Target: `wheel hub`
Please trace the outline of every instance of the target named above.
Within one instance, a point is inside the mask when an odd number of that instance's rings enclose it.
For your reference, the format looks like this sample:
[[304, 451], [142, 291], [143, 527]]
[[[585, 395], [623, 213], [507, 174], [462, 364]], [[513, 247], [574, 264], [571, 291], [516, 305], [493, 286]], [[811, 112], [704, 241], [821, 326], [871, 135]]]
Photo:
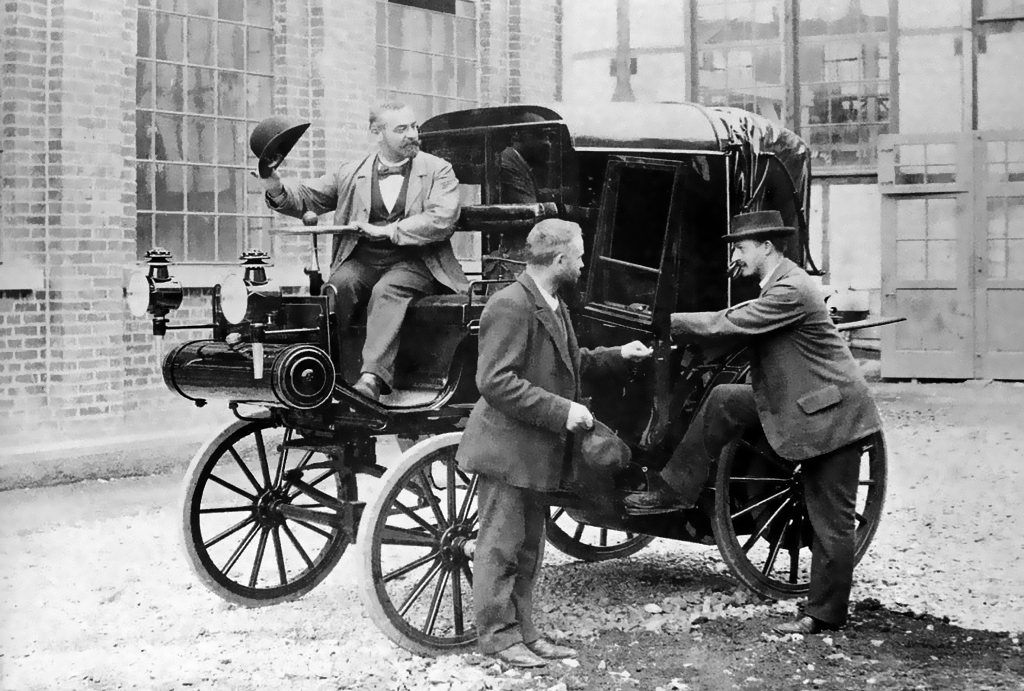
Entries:
[[284, 517], [279, 508], [282, 504], [289, 503], [288, 495], [286, 491], [282, 489], [270, 489], [263, 492], [258, 498], [254, 504], [257, 522], [264, 527], [275, 527], [284, 524]]
[[460, 564], [470, 560], [475, 546], [475, 541], [472, 537], [470, 528], [466, 525], [458, 524], [449, 527], [442, 534], [439, 541], [440, 554], [443, 561], [447, 564]]

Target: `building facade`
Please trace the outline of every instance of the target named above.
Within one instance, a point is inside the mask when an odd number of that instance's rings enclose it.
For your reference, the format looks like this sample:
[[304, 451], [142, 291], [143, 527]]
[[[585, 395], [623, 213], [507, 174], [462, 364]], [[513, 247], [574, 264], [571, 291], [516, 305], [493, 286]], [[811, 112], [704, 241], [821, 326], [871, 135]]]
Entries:
[[[282, 169], [285, 175], [312, 176], [371, 148], [365, 120], [369, 104], [388, 97], [408, 101], [424, 117], [451, 109], [505, 103], [596, 100], [689, 101], [750, 109], [798, 131], [813, 148], [812, 250], [838, 300], [865, 303], [873, 313], [905, 314], [906, 325], [868, 335], [882, 339], [883, 374], [895, 377], [1024, 378], [1024, 348], [1013, 332], [1024, 318], [1024, 135], [1014, 128], [1024, 103], [1024, 82], [1013, 69], [1024, 49], [1024, 0], [320, 0], [11, 0], [0, 6], [0, 433], [6, 439], [88, 435], [150, 423], [159, 415], [184, 415], [187, 405], [164, 390], [149, 323], [129, 317], [123, 300], [126, 278], [151, 246], [172, 250], [188, 295], [175, 323], [206, 321], [212, 287], [248, 248], [270, 251], [277, 280], [297, 288], [303, 284], [306, 240], [269, 234], [282, 221], [265, 210], [247, 136], [270, 113], [313, 124]], [[167, 344], [199, 334], [173, 331]]]

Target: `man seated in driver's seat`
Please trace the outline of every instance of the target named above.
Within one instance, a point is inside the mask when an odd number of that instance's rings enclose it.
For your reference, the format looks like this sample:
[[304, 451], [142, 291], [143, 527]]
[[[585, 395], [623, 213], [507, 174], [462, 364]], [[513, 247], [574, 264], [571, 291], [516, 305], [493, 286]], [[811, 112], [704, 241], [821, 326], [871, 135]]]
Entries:
[[356, 308], [367, 303], [367, 335], [362, 354], [361, 374], [353, 388], [375, 401], [394, 385], [394, 365], [399, 343], [399, 331], [409, 306], [415, 298], [446, 290], [464, 293], [469, 284], [453, 251], [450, 239], [459, 213], [459, 184], [450, 163], [420, 150], [417, 119], [411, 110], [401, 103], [383, 103], [370, 111], [369, 129], [377, 141], [377, 151], [311, 181], [282, 180], [275, 170], [264, 182], [268, 207], [283, 214], [300, 217], [308, 210], [319, 215], [334, 210], [334, 224], [355, 226], [359, 230], [335, 236], [330, 275], [324, 289], [337, 291], [335, 309], [339, 333], [346, 332]]

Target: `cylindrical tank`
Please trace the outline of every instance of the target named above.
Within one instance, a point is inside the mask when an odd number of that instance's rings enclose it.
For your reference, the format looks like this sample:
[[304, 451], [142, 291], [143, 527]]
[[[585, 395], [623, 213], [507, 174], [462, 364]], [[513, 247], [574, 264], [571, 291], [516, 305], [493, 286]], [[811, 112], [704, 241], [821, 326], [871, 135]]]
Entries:
[[224, 399], [238, 402], [275, 404], [295, 409], [313, 409], [330, 400], [335, 381], [335, 369], [328, 354], [320, 348], [309, 344], [263, 344], [263, 375], [259, 380], [254, 377], [252, 344], [229, 345], [217, 340], [201, 340], [186, 343], [169, 352], [163, 363], [164, 382], [171, 390], [191, 400]]

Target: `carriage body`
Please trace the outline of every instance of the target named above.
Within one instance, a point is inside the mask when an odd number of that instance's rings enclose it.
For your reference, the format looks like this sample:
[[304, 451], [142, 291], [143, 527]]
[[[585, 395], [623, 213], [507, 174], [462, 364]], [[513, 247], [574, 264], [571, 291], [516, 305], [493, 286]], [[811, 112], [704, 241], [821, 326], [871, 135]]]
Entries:
[[[798, 509], [798, 469], [788, 466], [770, 488], [787, 487], [785, 515], [776, 498], [762, 502], [761, 485], [729, 488], [732, 476], [773, 478], [779, 460], [760, 437], [737, 441], [712, 473], [700, 506], [681, 514], [628, 517], [621, 498], [663, 467], [711, 388], [744, 379], [748, 367], [743, 349], [712, 351], [671, 338], [672, 312], [716, 310], [756, 296], [757, 282], [729, 279], [727, 246], [722, 240], [735, 213], [775, 208], [797, 231], [785, 249], [786, 256], [815, 272], [808, 248], [809, 151], [797, 136], [747, 112], [685, 104], [604, 104], [585, 108], [561, 105], [478, 108], [436, 116], [421, 126], [423, 149], [452, 162], [464, 198], [456, 233], [470, 233], [483, 260], [467, 294], [429, 296], [414, 303], [403, 325], [394, 392], [375, 402], [350, 388], [358, 376], [364, 325], [336, 333], [330, 297], [318, 294], [322, 279], [311, 259], [309, 294], [281, 294], [265, 282], [266, 254], [243, 254], [242, 275], [214, 290], [210, 338], [178, 345], [164, 359], [164, 377], [170, 390], [197, 402], [228, 400], [240, 418], [197, 452], [185, 478], [181, 520], [190, 564], [204, 583], [221, 596], [251, 607], [295, 599], [319, 584], [354, 541], [360, 548], [361, 586], [369, 613], [389, 638], [412, 651], [428, 654], [461, 649], [474, 641], [470, 612], [476, 481], [456, 467], [454, 456], [464, 423], [479, 395], [475, 384], [478, 322], [487, 298], [521, 271], [524, 237], [537, 221], [552, 216], [574, 221], [583, 227], [587, 264], [576, 295], [567, 296], [580, 344], [588, 347], [616, 345], [640, 339], [655, 351], [626, 381], [583, 382], [591, 407], [633, 450], [630, 467], [610, 475], [577, 474], [550, 497], [549, 541], [562, 551], [586, 561], [628, 556], [658, 537], [718, 544], [737, 578], [768, 597], [805, 593], [808, 576], [795, 557], [809, 552], [809, 530]], [[867, 474], [858, 549], [862, 555], [876, 527], [884, 491], [884, 448], [880, 436], [865, 444]], [[148, 284], [141, 283], [158, 336], [169, 328], [167, 316], [179, 303], [163, 257], [153, 257]], [[763, 542], [773, 565], [780, 550], [789, 552], [793, 566], [779, 574], [755, 564], [750, 545]], [[404, 455], [396, 465], [378, 463], [377, 441], [393, 434], [403, 441]], [[361, 500], [366, 482], [376, 485], [368, 502]], [[331, 232], [312, 221], [309, 234]]]

